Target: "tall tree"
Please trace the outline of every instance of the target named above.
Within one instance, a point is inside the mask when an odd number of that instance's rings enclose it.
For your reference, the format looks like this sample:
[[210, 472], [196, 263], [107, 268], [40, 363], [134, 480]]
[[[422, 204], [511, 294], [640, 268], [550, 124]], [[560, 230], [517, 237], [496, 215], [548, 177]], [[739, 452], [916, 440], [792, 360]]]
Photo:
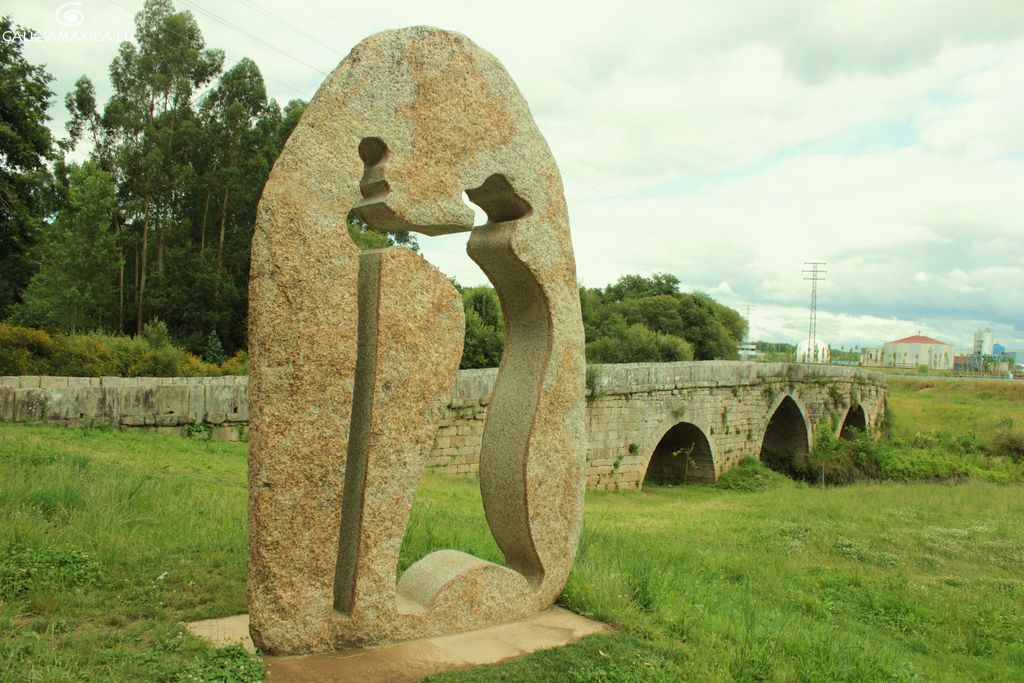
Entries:
[[[203, 117], [207, 127], [207, 135], [213, 151], [213, 157], [207, 180], [207, 193], [219, 190], [218, 235], [217, 247], [218, 257], [222, 259], [231, 197], [252, 189], [247, 182], [246, 166], [254, 162], [259, 165], [260, 140], [254, 135], [258, 121], [267, 108], [267, 100], [264, 82], [257, 65], [251, 59], [245, 58], [222, 75], [217, 85], [206, 98], [203, 105]], [[207, 228], [206, 211], [201, 229], [201, 245], [205, 244]], [[210, 198], [208, 194], [204, 206]]]
[[93, 162], [87, 162], [80, 167], [71, 167], [67, 199], [55, 221], [45, 227], [42, 242], [40, 267], [26, 289], [23, 302], [14, 306], [10, 319], [15, 323], [33, 325], [64, 332], [110, 329], [113, 316], [115, 290], [114, 281], [119, 265], [116, 238], [110, 227], [115, 205], [115, 190], [110, 176]]
[[[278, 140], [284, 140], [296, 121], [284, 122], [277, 103], [267, 100], [263, 77], [253, 60], [244, 59], [221, 75], [216, 85], [202, 98], [195, 116], [186, 125], [193, 134], [184, 166], [192, 171], [183, 199], [188, 209], [181, 223], [189, 228], [168, 251], [167, 268], [154, 274], [149, 302], [150, 311], [165, 320], [176, 339], [195, 352], [201, 352], [212, 328], [228, 349], [243, 348], [246, 342], [247, 290], [250, 245], [258, 200], [269, 171], [280, 150]], [[287, 133], [279, 130], [288, 124]]]
[[[49, 87], [52, 78], [43, 67], [29, 64], [22, 55], [23, 42], [6, 38], [0, 42], [0, 319], [5, 316], [31, 278], [36, 266], [33, 248], [37, 241], [43, 218], [51, 211], [52, 178], [45, 164], [54, 157], [53, 139], [45, 123], [49, 120], [46, 109], [53, 94]], [[13, 24], [11, 16], [0, 17], [0, 31], [5, 36], [27, 35], [29, 30]]]
[[94, 148], [100, 146], [101, 120], [97, 110], [94, 85], [88, 77], [82, 75], [76, 82], [72, 90], [65, 95], [64, 104], [70, 116], [66, 126], [70, 137], [64, 143], [65, 149], [73, 149], [79, 143], [86, 131], [90, 134]]
[[149, 268], [150, 236], [155, 235], [158, 268], [163, 266], [163, 251], [167, 233], [179, 227], [184, 208], [181, 203], [189, 171], [181, 161], [180, 124], [194, 116], [190, 105], [195, 91], [220, 72], [224, 54], [218, 50], [207, 49], [197, 23], [190, 12], [175, 12], [171, 0], [147, 0], [135, 19], [137, 44], [123, 42], [110, 70], [114, 93], [104, 112], [103, 122], [115, 131], [118, 140], [116, 164], [121, 172], [123, 208], [127, 218], [137, 230], [135, 262], [136, 334], [141, 332], [145, 317], [146, 285]]
[[275, 129], [276, 137], [274, 141], [277, 150], [281, 150], [300, 119], [305, 110], [307, 103], [301, 100], [293, 99], [288, 102], [281, 113], [281, 119], [279, 124]]
[[[68, 137], [58, 145], [65, 153], [91, 145], [90, 159], [113, 178], [117, 202], [110, 223], [119, 265], [116, 275], [116, 322], [104, 322], [113, 329], [138, 333], [148, 318], [161, 317], [176, 341], [199, 352], [213, 330], [230, 352], [245, 346], [249, 252], [257, 204], [269, 171], [304, 110], [306, 103], [294, 99], [283, 108], [267, 98], [262, 76], [253, 60], [242, 59], [204, 94], [202, 89], [220, 73], [224, 55], [207, 47], [190, 12], [175, 12], [170, 0], [147, 0], [135, 19], [135, 39], [121, 44], [109, 70], [114, 94], [99, 112], [93, 83], [82, 76], [63, 100], [69, 112]], [[38, 206], [24, 212], [28, 247], [20, 250], [3, 245], [2, 258], [12, 254], [25, 256], [21, 287], [28, 284], [35, 262], [31, 246], [47, 211]], [[54, 206], [67, 200], [68, 168], [59, 157], [52, 166], [59, 182], [51, 182], [48, 196]], [[21, 118], [45, 121], [45, 96], [33, 115]], [[18, 233], [6, 228], [0, 239], [11, 241]], [[14, 101], [5, 92], [0, 107]], [[4, 286], [0, 295], [20, 288]], [[11, 55], [11, 43], [1, 46]], [[37, 128], [48, 137], [45, 125]]]
[[[127, 185], [123, 181], [124, 174], [118, 164], [119, 160], [120, 146], [124, 141], [124, 130], [114, 123], [124, 114], [118, 106], [108, 106], [102, 115], [98, 111], [94, 85], [87, 76], [81, 76], [75, 83], [72, 90], [66, 94], [64, 102], [70, 117], [66, 125], [69, 137], [60, 144], [66, 153], [76, 149], [84, 138], [93, 146], [89, 157], [110, 174], [120, 191]], [[112, 227], [116, 237], [119, 265], [117, 276], [117, 322], [113, 329], [120, 332], [125, 331], [125, 248], [131, 244], [123, 229], [123, 212], [116, 208], [112, 220]]]

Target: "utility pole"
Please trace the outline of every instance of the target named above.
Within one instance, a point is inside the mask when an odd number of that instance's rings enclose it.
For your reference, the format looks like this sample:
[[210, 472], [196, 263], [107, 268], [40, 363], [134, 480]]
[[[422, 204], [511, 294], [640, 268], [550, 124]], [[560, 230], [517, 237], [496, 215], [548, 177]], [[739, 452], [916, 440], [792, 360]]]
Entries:
[[817, 288], [817, 283], [826, 279], [822, 276], [829, 271], [819, 268], [827, 264], [824, 262], [804, 262], [805, 266], [811, 267], [802, 271], [806, 276], [802, 279], [811, 281], [811, 296], [807, 355], [809, 359], [813, 353], [813, 358], [817, 361], [816, 328]]

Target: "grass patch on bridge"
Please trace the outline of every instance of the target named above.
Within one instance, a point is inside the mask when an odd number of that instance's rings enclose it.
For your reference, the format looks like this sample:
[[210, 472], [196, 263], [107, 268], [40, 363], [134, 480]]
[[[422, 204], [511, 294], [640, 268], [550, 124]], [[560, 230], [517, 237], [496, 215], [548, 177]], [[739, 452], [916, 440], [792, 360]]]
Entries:
[[[1013, 679], [1024, 667], [1024, 485], [970, 480], [961, 485], [881, 483], [821, 490], [791, 482], [749, 462], [716, 486], [648, 487], [641, 493], [588, 493], [584, 539], [577, 564], [561, 600], [567, 607], [621, 627], [616, 633], [493, 667], [451, 676], [471, 680], [529, 679], [604, 680], [863, 680]], [[184, 633], [179, 622], [245, 611], [246, 535], [245, 447], [137, 433], [0, 425], [0, 680], [256, 680], [262, 666], [238, 649], [216, 650]], [[400, 561], [403, 567], [434, 549], [453, 547], [496, 560], [501, 557], [486, 528], [476, 482], [427, 478], [419, 493]]]

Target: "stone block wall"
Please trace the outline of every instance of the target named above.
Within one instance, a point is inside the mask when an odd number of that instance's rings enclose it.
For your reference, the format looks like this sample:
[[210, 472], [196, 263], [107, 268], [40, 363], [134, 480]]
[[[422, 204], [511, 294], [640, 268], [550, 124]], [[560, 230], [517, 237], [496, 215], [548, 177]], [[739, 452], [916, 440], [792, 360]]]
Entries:
[[[803, 422], [786, 425], [787, 438], [805, 438], [808, 448], [816, 430], [823, 427], [839, 432], [847, 412], [858, 405], [863, 409], [869, 430], [875, 428], [884, 413], [885, 375], [847, 367], [714, 361], [681, 363], [604, 365], [591, 366], [591, 389], [587, 404], [587, 426], [589, 435], [587, 483], [591, 489], [622, 490], [641, 488], [651, 458], [665, 435], [678, 423], [692, 424], [707, 441], [706, 460], [694, 462], [691, 479], [713, 481], [746, 456], [758, 457], [770, 421], [787, 397], [795, 403]], [[249, 417], [247, 376], [208, 378], [134, 378], [0, 377], [0, 418], [7, 421], [139, 428], [178, 434], [197, 425], [210, 430], [213, 439], [244, 440]], [[461, 371], [428, 459], [428, 467], [441, 475], [477, 475], [483, 428], [497, 369]]]
[[248, 378], [239, 376], [182, 378], [137, 378], [103, 377], [98, 378], [24, 376], [20, 377], [0, 377], [0, 419], [13, 422], [50, 423], [71, 426], [106, 426], [118, 428], [140, 428], [158, 432], [179, 434], [191, 425], [202, 425], [217, 440], [240, 440], [246, 437], [249, 417], [248, 394]]

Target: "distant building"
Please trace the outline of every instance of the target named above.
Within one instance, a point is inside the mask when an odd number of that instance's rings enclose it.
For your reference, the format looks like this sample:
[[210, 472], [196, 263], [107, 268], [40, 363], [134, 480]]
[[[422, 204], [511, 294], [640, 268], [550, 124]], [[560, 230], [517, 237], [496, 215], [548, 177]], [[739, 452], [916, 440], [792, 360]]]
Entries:
[[881, 365], [888, 367], [912, 367], [925, 366], [931, 369], [953, 369], [954, 359], [954, 350], [951, 345], [922, 335], [915, 335], [886, 343], [882, 348], [881, 359]]
[[1024, 360], [1024, 353], [1017, 351], [1008, 351], [1002, 346], [997, 344], [995, 349], [994, 358], [998, 365], [999, 369], [1012, 372], [1016, 366], [1021, 365]]
[[796, 362], [801, 363], [829, 363], [830, 352], [828, 344], [822, 341], [816, 340], [814, 348], [812, 350], [809, 344], [809, 340], [803, 340], [797, 345], [796, 356]]
[[993, 355], [994, 349], [994, 336], [991, 328], [985, 328], [977, 331], [974, 336], [974, 354], [979, 355]]
[[882, 347], [862, 347], [860, 353], [860, 364], [864, 366], [879, 367], [883, 365], [882, 356], [883, 351]]
[[1006, 347], [999, 343], [993, 343], [993, 355], [999, 356], [1006, 353]]
[[764, 355], [756, 350], [756, 346], [754, 342], [743, 342], [738, 347], [738, 355], [741, 360], [754, 360], [762, 358]]

